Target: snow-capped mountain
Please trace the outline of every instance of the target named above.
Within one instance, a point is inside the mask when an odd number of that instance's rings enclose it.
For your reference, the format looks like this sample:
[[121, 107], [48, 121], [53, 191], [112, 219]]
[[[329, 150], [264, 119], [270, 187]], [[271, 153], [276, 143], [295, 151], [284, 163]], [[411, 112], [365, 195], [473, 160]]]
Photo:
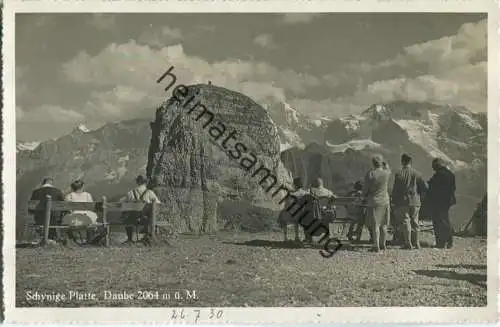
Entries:
[[376, 153], [384, 155], [390, 166], [394, 168], [399, 167], [401, 154], [405, 152], [410, 153], [414, 159], [413, 165], [428, 179], [432, 174], [431, 164], [432, 158], [439, 157], [447, 161], [448, 165], [457, 175], [457, 191], [459, 202], [454, 210], [456, 215], [462, 218], [472, 215], [469, 209], [474, 207], [486, 190], [487, 130], [486, 114], [473, 113], [462, 107], [442, 106], [426, 103], [411, 103], [399, 101], [394, 103], [372, 105], [364, 111], [358, 114], [332, 119], [323, 130], [322, 138], [305, 140], [307, 136], [303, 136], [301, 140], [308, 145], [304, 148], [290, 148], [282, 152], [282, 160], [293, 176], [300, 176], [306, 184], [316, 177], [322, 177], [327, 187], [342, 193], [347, 191], [354, 181], [362, 178], [371, 165], [371, 156]]
[[[397, 101], [386, 104], [375, 104], [358, 114], [353, 114], [337, 118], [323, 117], [319, 119], [306, 116], [281, 99], [269, 98], [263, 101], [263, 106], [269, 113], [279, 130], [280, 142], [282, 151], [295, 147], [302, 149], [308, 144], [313, 142], [325, 145], [329, 147], [330, 152], [343, 152], [348, 149], [357, 150], [368, 148], [386, 147], [403, 151], [406, 142], [410, 148], [416, 147], [430, 157], [440, 157], [447, 161], [451, 167], [461, 169], [471, 166], [474, 159], [486, 154], [486, 134], [487, 130], [486, 115], [473, 113], [463, 107], [444, 106], [427, 103], [413, 103], [402, 101]], [[395, 140], [394, 135], [402, 136], [400, 144]]]
[[452, 167], [459, 168], [472, 164], [473, 159], [486, 155], [486, 140], [487, 130], [486, 115], [473, 113], [462, 107], [440, 106], [427, 103], [411, 103], [400, 101], [383, 105], [379, 104], [373, 105], [358, 115], [353, 115], [342, 117], [331, 122], [325, 140], [327, 145], [341, 144], [354, 140], [370, 140], [376, 143], [384, 143], [391, 148], [397, 145], [394, 135], [402, 135], [400, 146], [407, 142], [419, 148], [431, 157], [439, 157], [447, 161]]
[[16, 152], [23, 151], [31, 151], [38, 147], [41, 142], [35, 141], [28, 142], [24, 142], [20, 141], [21, 142], [17, 142], [16, 147]]
[[85, 133], [87, 133], [91, 131], [85, 124], [81, 123], [82, 124], [79, 124], [75, 127], [73, 131]]
[[[480, 200], [486, 188], [486, 146], [487, 124], [486, 114], [473, 113], [462, 107], [439, 106], [426, 103], [397, 102], [370, 106], [363, 112], [338, 118], [312, 118], [304, 115], [284, 101], [271, 98], [259, 102], [268, 112], [279, 132], [283, 163], [293, 176], [303, 176], [306, 184], [314, 173], [320, 172], [327, 186], [340, 194], [355, 181], [361, 178], [370, 165], [370, 156], [374, 153], [382, 153], [389, 161], [391, 167], [399, 167], [399, 157], [404, 151], [413, 154], [415, 167], [428, 177], [431, 173], [430, 160], [436, 156], [446, 159], [457, 173], [459, 191], [463, 203], [471, 208]], [[46, 174], [52, 175], [61, 187], [67, 187], [72, 179], [84, 176], [87, 189], [97, 198], [106, 194], [110, 199], [134, 184], [133, 179], [136, 175], [145, 173], [151, 136], [150, 120], [137, 119], [128, 121], [109, 123], [94, 131], [81, 124], [70, 133], [57, 139], [41, 142], [19, 143], [17, 155], [17, 186], [18, 210], [25, 210], [25, 202], [31, 191]]]
[[279, 132], [281, 151], [294, 147], [302, 148], [311, 140], [321, 139], [322, 130], [329, 121], [327, 118], [318, 119], [314, 119], [300, 113], [284, 100], [270, 97], [259, 101], [259, 102], [267, 111], [278, 128]]

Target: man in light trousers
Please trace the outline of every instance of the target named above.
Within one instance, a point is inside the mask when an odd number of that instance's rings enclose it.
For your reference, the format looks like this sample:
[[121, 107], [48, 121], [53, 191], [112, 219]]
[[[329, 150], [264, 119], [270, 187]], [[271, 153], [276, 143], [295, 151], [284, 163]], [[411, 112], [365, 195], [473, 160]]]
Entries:
[[411, 156], [404, 153], [401, 157], [402, 168], [395, 174], [392, 192], [392, 199], [394, 207], [395, 227], [403, 239], [402, 249], [420, 249], [419, 232], [419, 213], [421, 205], [421, 200], [428, 189], [420, 174], [411, 166], [412, 160]]
[[367, 205], [367, 224], [370, 230], [372, 237], [373, 245], [370, 252], [378, 252], [386, 249], [387, 232], [387, 228], [390, 222], [390, 202], [388, 190], [389, 179], [391, 173], [389, 168], [381, 155], [377, 155], [372, 158], [373, 169], [368, 172], [365, 177], [363, 196]]

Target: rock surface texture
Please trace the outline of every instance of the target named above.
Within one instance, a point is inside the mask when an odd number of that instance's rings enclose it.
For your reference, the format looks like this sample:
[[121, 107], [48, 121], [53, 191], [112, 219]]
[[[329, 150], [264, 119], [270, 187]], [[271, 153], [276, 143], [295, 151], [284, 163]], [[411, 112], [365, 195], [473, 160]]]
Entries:
[[256, 221], [272, 224], [273, 216], [272, 211], [279, 209], [278, 203], [280, 199], [272, 199], [272, 191], [266, 192], [267, 187], [273, 183], [269, 180], [260, 181], [267, 175], [263, 172], [254, 176], [255, 171], [261, 166], [266, 167], [277, 180], [276, 186], [290, 183], [290, 178], [281, 163], [278, 130], [266, 111], [251, 99], [239, 93], [211, 85], [198, 84], [187, 87], [187, 96], [169, 99], [157, 110], [155, 121], [151, 123], [152, 135], [148, 158], [147, 174], [161, 200], [167, 204], [168, 211], [162, 214], [168, 216], [160, 218], [176, 221], [176, 231], [200, 234], [212, 233], [221, 228], [227, 229], [238, 220], [239, 216], [255, 216]]

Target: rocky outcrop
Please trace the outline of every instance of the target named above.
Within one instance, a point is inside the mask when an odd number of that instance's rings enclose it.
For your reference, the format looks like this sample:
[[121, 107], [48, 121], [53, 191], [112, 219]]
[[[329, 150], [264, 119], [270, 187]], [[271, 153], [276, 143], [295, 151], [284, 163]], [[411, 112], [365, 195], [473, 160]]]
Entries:
[[147, 174], [161, 200], [167, 203], [169, 210], [164, 218], [177, 221], [177, 231], [201, 234], [215, 232], [218, 228], [217, 223], [223, 227], [234, 217], [230, 210], [225, 212], [224, 208], [239, 206], [243, 211], [238, 212], [243, 216], [252, 216], [256, 208], [278, 209], [279, 200], [272, 198], [273, 190], [265, 192], [273, 183], [273, 179], [264, 177], [269, 174], [276, 177], [275, 186], [290, 183], [290, 178], [280, 161], [279, 137], [277, 128], [263, 108], [252, 100], [242, 94], [211, 85], [198, 84], [187, 87], [185, 95], [180, 101], [173, 96], [157, 110], [155, 121], [151, 123], [152, 136], [148, 159]]

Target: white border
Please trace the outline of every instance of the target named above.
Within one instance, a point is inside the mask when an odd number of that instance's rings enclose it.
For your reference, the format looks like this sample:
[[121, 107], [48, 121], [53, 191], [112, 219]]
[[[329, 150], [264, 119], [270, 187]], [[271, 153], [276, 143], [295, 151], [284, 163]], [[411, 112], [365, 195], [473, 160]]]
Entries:
[[[3, 286], [4, 284], [5, 323], [185, 323], [194, 324], [193, 310], [202, 310], [197, 324], [215, 324], [324, 323], [490, 323], [498, 321], [498, 212], [498, 182], [500, 167], [498, 160], [499, 124], [498, 120], [500, 75], [498, 70], [499, 52], [499, 8], [495, 1], [477, 0], [379, 0], [304, 0], [300, 1], [286, 0], [277, 1], [273, 0], [162, 0], [113, 0], [54, 0], [6, 1], [3, 16], [3, 76], [4, 96], [3, 113], [4, 130], [2, 147], [4, 163], [3, 177], [4, 185], [3, 201], [4, 243], [3, 247], [4, 265]], [[19, 12], [335, 12], [488, 12], [488, 18], [488, 155], [488, 210], [489, 214], [488, 235], [487, 278], [488, 286], [488, 307], [478, 308], [425, 307], [405, 307], [271, 308], [223, 308], [225, 317], [221, 320], [208, 319], [209, 308], [183, 308], [189, 316], [182, 320], [170, 320], [173, 308], [15, 308], [15, 162], [16, 158], [15, 145], [15, 80], [14, 13]]]

